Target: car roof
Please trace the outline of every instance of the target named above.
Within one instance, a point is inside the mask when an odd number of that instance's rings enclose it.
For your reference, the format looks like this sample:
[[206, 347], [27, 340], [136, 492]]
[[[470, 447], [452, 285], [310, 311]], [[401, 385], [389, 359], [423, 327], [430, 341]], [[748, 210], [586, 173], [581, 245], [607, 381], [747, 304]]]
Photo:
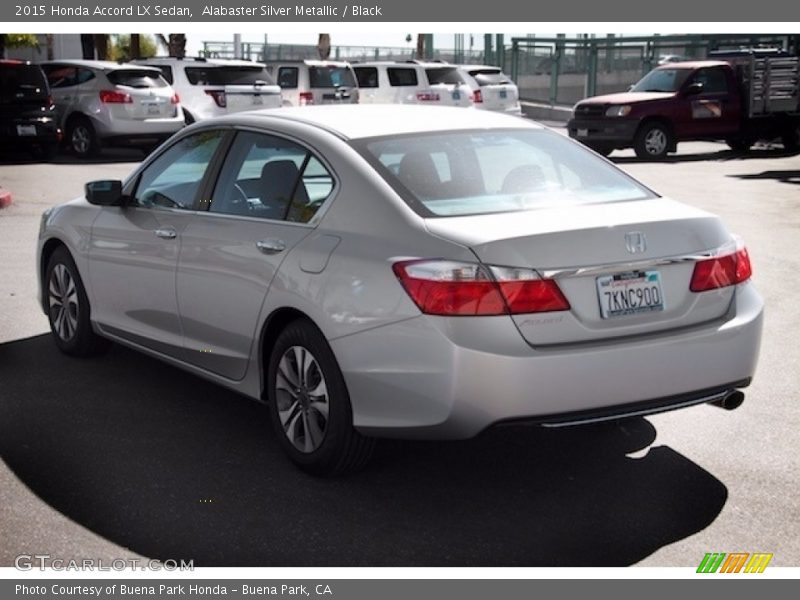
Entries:
[[85, 60], [74, 59], [44, 61], [40, 64], [46, 65], [49, 64], [64, 65], [82, 67], [106, 71], [111, 71], [121, 69], [148, 70], [153, 71], [152, 67], [130, 63], [122, 63], [111, 61]]
[[703, 61], [689, 61], [673, 62], [657, 67], [660, 69], [694, 69], [721, 66], [730, 66], [729, 62], [717, 60], [707, 60]]
[[321, 128], [346, 139], [355, 139], [440, 131], [494, 129], [543, 129], [541, 125], [527, 119], [488, 111], [459, 107], [440, 107], [384, 104], [364, 105], [351, 104], [296, 107], [288, 107], [250, 112], [223, 118], [226, 122], [241, 124], [242, 120], [254, 126], [262, 125], [265, 118], [290, 120]]
[[239, 59], [189, 58], [184, 58], [157, 56], [143, 59], [138, 59], [134, 62], [141, 64], [146, 63], [178, 63], [190, 65], [233, 66], [254, 66], [261, 67], [266, 66], [262, 63]]
[[292, 59], [288, 60], [269, 60], [265, 63], [270, 65], [291, 64], [304, 64], [308, 66], [324, 66], [347, 67], [352, 65], [349, 62], [343, 61], [309, 59]]

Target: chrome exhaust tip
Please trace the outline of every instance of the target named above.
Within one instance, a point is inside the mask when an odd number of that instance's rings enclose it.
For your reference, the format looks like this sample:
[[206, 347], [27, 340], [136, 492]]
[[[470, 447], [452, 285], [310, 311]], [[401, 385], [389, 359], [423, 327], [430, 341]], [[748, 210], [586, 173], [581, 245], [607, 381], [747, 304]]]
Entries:
[[745, 397], [744, 393], [738, 390], [734, 390], [722, 398], [710, 403], [714, 405], [729, 411], [734, 410], [743, 404]]

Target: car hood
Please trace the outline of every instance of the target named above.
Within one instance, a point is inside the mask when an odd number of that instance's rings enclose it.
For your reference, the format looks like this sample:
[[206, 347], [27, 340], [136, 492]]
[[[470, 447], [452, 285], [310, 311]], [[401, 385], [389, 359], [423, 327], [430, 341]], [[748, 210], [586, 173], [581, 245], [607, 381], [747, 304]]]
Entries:
[[631, 104], [650, 101], [668, 99], [675, 96], [675, 92], [623, 92], [588, 98], [579, 102], [578, 105], [597, 104]]

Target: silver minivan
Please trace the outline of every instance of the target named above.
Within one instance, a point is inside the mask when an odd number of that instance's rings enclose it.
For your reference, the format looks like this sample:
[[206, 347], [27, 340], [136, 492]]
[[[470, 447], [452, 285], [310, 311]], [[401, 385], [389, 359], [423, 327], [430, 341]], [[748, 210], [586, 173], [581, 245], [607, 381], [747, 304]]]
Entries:
[[340, 61], [306, 60], [293, 60], [291, 61], [275, 61], [267, 62], [267, 68], [281, 89], [284, 106], [300, 106], [326, 104], [351, 104], [359, 102], [359, 93], [354, 72], [349, 63]]
[[102, 145], [136, 145], [146, 149], [159, 144], [184, 126], [184, 117], [179, 97], [157, 69], [134, 64], [87, 60], [60, 60], [44, 62], [41, 66], [49, 82], [60, 126], [64, 132], [66, 145], [75, 154], [82, 157], [96, 154]]

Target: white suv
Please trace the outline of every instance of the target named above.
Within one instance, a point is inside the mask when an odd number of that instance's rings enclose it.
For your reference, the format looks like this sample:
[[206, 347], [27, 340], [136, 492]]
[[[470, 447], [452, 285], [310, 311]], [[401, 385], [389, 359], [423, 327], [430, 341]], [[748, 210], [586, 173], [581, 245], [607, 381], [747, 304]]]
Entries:
[[291, 60], [287, 61], [268, 61], [267, 67], [281, 88], [284, 106], [302, 106], [316, 104], [347, 104], [359, 102], [359, 94], [354, 73], [349, 63], [340, 61], [306, 60]]
[[498, 67], [481, 65], [459, 65], [458, 68], [465, 80], [471, 88], [475, 108], [497, 111], [520, 116], [522, 113], [519, 98], [518, 86]]
[[139, 64], [158, 68], [166, 80], [171, 83], [179, 94], [181, 99], [187, 124], [213, 117], [248, 110], [267, 108], [276, 108], [281, 106], [281, 91], [267, 71], [264, 64], [240, 60], [163, 57], [135, 60]]
[[410, 61], [408, 62], [376, 62], [358, 63], [353, 65], [360, 91], [360, 102], [366, 104], [382, 104], [386, 103], [435, 105], [468, 107], [473, 105], [473, 93], [464, 76], [456, 66], [445, 63]]
[[96, 154], [102, 144], [115, 145], [138, 145], [147, 149], [160, 143], [185, 125], [178, 95], [157, 70], [139, 65], [102, 61], [80, 60], [45, 61], [41, 66], [48, 80], [55, 106], [59, 125], [65, 133], [65, 142], [72, 152], [81, 157]]

